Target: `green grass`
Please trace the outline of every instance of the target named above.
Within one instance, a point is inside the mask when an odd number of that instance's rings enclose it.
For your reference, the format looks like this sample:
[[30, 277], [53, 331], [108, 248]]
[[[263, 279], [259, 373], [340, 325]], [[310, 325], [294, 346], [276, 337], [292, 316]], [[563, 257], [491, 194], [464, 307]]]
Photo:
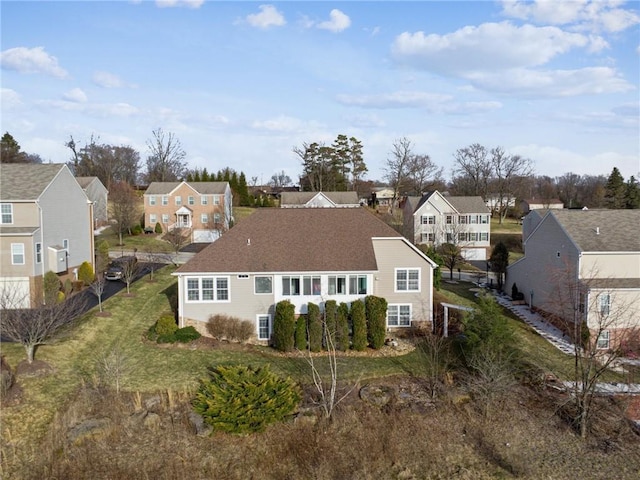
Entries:
[[517, 234], [522, 234], [522, 226], [519, 219], [515, 219], [509, 217], [505, 219], [501, 225], [497, 216], [491, 217], [491, 230], [492, 236], [494, 233]]
[[95, 237], [95, 242], [96, 248], [104, 239], [108, 242], [110, 250], [117, 250], [122, 249], [127, 250], [131, 250], [135, 248], [142, 252], [150, 248], [157, 252], [172, 252], [173, 249], [170, 243], [161, 239], [161, 235], [151, 234], [129, 235], [123, 235], [123, 245], [119, 244], [119, 236], [109, 227]]

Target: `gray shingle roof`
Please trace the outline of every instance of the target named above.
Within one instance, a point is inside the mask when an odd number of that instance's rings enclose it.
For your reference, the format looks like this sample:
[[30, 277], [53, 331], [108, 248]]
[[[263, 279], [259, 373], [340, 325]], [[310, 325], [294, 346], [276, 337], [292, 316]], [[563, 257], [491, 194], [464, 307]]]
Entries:
[[[198, 194], [224, 194], [227, 186], [229, 182], [184, 182], [193, 188]], [[168, 195], [183, 182], [152, 182], [148, 187], [144, 195]]]
[[596, 252], [635, 251], [640, 252], [640, 210], [550, 210], [548, 214], [554, 216], [567, 233], [583, 252]]
[[377, 265], [371, 237], [402, 237], [399, 233], [364, 209], [331, 208], [327, 209], [268, 209], [259, 210], [235, 226], [177, 270], [177, 273], [202, 272], [280, 272], [377, 271]]
[[282, 192], [280, 198], [280, 205], [304, 205], [320, 193], [321, 193], [334, 203], [340, 205], [356, 205], [360, 203], [356, 191], [340, 192]]
[[446, 196], [444, 197], [459, 213], [468, 214], [476, 213], [483, 214], [488, 214], [490, 211], [481, 196]]
[[39, 198], [42, 193], [64, 166], [64, 164], [0, 164], [0, 199], [4, 201], [33, 201]]

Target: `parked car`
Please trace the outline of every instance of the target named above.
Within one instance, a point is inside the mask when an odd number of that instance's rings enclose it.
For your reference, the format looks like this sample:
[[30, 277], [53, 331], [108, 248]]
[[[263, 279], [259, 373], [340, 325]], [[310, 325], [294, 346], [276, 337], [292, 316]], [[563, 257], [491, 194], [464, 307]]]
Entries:
[[134, 256], [123, 256], [113, 260], [109, 265], [106, 271], [104, 276], [106, 280], [114, 281], [121, 280], [125, 273], [125, 269], [137, 266], [137, 258]]

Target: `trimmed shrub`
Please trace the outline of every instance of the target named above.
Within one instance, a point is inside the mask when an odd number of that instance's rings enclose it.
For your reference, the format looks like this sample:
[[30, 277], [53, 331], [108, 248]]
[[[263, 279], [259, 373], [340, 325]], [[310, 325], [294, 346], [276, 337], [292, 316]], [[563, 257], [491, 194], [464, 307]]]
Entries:
[[296, 321], [295, 340], [295, 349], [302, 351], [306, 350], [307, 346], [307, 320], [305, 315], [300, 315]]
[[343, 302], [338, 307], [336, 315], [336, 329], [335, 344], [336, 350], [343, 351], [348, 350], [350, 342], [349, 333], [349, 308], [347, 304]]
[[252, 321], [242, 320], [236, 317], [224, 315], [213, 315], [210, 316], [206, 327], [208, 332], [211, 336], [220, 340], [225, 339], [230, 341], [247, 342], [255, 333], [255, 327]]
[[328, 346], [328, 341], [329, 337], [336, 350], [337, 348], [336, 344], [337, 330], [337, 302], [334, 300], [329, 300], [325, 302], [324, 309], [325, 338], [325, 342]]
[[274, 347], [278, 350], [285, 352], [289, 352], [293, 350], [295, 340], [294, 336], [296, 323], [295, 316], [295, 307], [289, 300], [284, 300], [277, 303], [275, 308], [273, 337]]
[[141, 225], [137, 224], [131, 230], [132, 235], [139, 235], [143, 233], [143, 228]]
[[318, 305], [313, 303], [308, 303], [308, 311], [307, 316], [309, 340], [309, 350], [313, 352], [318, 352], [322, 350], [323, 327], [320, 310]]
[[182, 343], [188, 343], [192, 341], [196, 340], [202, 336], [193, 326], [188, 326], [186, 327], [177, 329], [174, 334], [175, 341]]
[[62, 283], [57, 275], [52, 271], [47, 271], [44, 275], [43, 281], [43, 285], [45, 300], [45, 304], [50, 305], [55, 304], [58, 300], [58, 293], [62, 287]]
[[351, 317], [353, 328], [352, 345], [354, 350], [359, 351], [364, 351], [367, 346], [367, 325], [365, 309], [365, 304], [362, 300], [354, 301], [351, 306]]
[[95, 277], [93, 266], [89, 262], [85, 261], [81, 265], [78, 270], [78, 279], [83, 282], [84, 285], [90, 285], [93, 281]]
[[231, 433], [245, 434], [262, 431], [271, 423], [282, 421], [295, 410], [301, 399], [300, 390], [290, 378], [281, 378], [270, 371], [268, 365], [256, 368], [240, 365], [236, 366], [218, 366], [209, 368], [209, 378], [202, 381], [195, 398], [192, 403], [195, 411], [203, 417], [205, 422], [216, 430]]
[[162, 224], [158, 222], [155, 225], [155, 226], [154, 230], [156, 234], [162, 234], [163, 232]]
[[375, 349], [379, 349], [384, 345], [386, 333], [386, 320], [387, 302], [384, 298], [373, 296], [367, 296], [365, 300], [366, 317], [367, 325], [367, 338], [370, 346]]
[[159, 337], [168, 337], [173, 336], [178, 328], [174, 316], [171, 314], [165, 314], [160, 317], [156, 323], [156, 327], [155, 328], [156, 332]]

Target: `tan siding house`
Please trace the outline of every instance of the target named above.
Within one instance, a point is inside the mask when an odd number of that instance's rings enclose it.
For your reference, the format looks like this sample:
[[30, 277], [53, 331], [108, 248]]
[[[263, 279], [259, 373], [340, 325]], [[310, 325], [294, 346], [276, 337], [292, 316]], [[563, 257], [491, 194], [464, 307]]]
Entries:
[[326, 300], [349, 303], [373, 295], [385, 297], [390, 305], [387, 320], [389, 329], [432, 321], [432, 281], [435, 264], [395, 231], [366, 210], [358, 208], [297, 208], [293, 209], [260, 209], [199, 253], [174, 273], [178, 277], [180, 326], [191, 325], [206, 333], [205, 325], [210, 315], [224, 314], [255, 322], [257, 340], [266, 341], [271, 337], [274, 307], [282, 299], [294, 303], [297, 314], [306, 313], [308, 302], [317, 303], [322, 309]]
[[145, 226], [153, 228], [159, 223], [165, 233], [176, 228], [182, 228], [189, 232], [191, 241], [197, 243], [213, 242], [224, 232], [229, 229], [232, 218], [232, 193], [228, 182], [186, 182], [154, 182], [150, 184], [144, 195], [144, 204]]
[[354, 190], [349, 192], [282, 192], [280, 196], [280, 208], [356, 208], [360, 206], [357, 193]]
[[84, 262], [94, 263], [94, 248], [92, 204], [66, 165], [58, 164], [2, 164], [0, 168], [0, 207], [1, 211], [0, 238], [0, 289], [3, 295], [14, 297], [13, 303], [16, 307], [34, 305], [42, 301], [42, 276], [48, 271], [53, 271], [63, 278], [76, 278], [79, 266]]
[[[535, 226], [524, 240], [525, 256], [507, 268], [506, 292], [510, 292], [514, 283], [525, 296], [525, 300], [532, 306], [570, 321], [586, 321], [591, 330], [607, 337], [602, 339], [603, 348], [616, 335], [621, 335], [620, 329], [627, 330], [640, 327], [640, 210], [549, 210], [543, 217], [531, 223]], [[529, 214], [537, 217], [536, 211]]]

